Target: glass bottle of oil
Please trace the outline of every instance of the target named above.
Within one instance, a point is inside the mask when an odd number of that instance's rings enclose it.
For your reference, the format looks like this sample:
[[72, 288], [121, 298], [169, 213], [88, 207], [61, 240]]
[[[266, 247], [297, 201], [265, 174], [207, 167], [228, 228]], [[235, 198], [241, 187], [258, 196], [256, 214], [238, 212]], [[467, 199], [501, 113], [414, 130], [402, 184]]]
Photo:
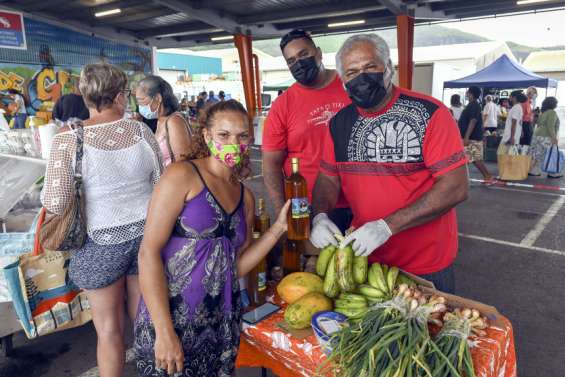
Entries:
[[291, 200], [291, 207], [288, 213], [288, 231], [287, 238], [290, 240], [307, 240], [310, 235], [310, 206], [308, 198], [308, 189], [306, 180], [299, 172], [299, 158], [291, 158], [292, 174], [285, 178], [284, 186], [285, 190], [285, 200]]
[[262, 235], [269, 229], [270, 225], [270, 218], [266, 210], [265, 205], [265, 201], [263, 198], [259, 198], [257, 207], [257, 211], [255, 217], [253, 230], [260, 233]]
[[284, 276], [288, 275], [288, 274], [301, 271], [301, 255], [303, 251], [303, 241], [296, 241], [287, 239], [284, 244], [283, 251], [283, 272]]
[[[267, 268], [265, 258], [263, 258], [256, 267], [251, 270], [248, 275], [248, 292], [250, 297], [250, 301], [251, 305], [255, 306], [259, 306], [265, 303], [266, 295], [266, 270]], [[255, 231], [253, 234], [253, 242], [255, 242], [261, 237], [261, 233]]]

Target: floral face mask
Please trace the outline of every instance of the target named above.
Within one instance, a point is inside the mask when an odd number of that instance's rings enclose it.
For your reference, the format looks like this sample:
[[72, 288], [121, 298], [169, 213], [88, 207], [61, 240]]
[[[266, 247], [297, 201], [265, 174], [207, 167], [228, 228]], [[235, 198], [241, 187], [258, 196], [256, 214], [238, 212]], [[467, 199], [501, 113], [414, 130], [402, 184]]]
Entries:
[[222, 144], [212, 140], [208, 141], [208, 147], [211, 153], [218, 161], [222, 162], [228, 166], [228, 167], [232, 168], [240, 164], [242, 160], [242, 155], [246, 152], [248, 148], [248, 144]]

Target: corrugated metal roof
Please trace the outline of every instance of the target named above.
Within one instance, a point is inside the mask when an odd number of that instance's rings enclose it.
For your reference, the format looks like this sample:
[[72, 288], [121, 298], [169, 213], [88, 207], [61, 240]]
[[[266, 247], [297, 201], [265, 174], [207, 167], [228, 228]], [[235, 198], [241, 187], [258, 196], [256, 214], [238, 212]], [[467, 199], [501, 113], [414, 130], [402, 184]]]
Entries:
[[[63, 23], [81, 23], [87, 31], [89, 27], [105, 28], [110, 32], [121, 34], [116, 38], [142, 39], [156, 47], [190, 46], [214, 43], [210, 37], [221, 35], [217, 29], [223, 29], [227, 33], [243, 33], [252, 35], [256, 40], [281, 36], [291, 28], [303, 28], [320, 34], [346, 32], [396, 26], [396, 14], [407, 14], [415, 17], [416, 23], [427, 23], [434, 20], [480, 17], [527, 11], [540, 11], [551, 8], [565, 7], [565, 0], [559, 0], [523, 5], [518, 5], [516, 0], [399, 0], [383, 2], [371, 0], [161, 0], [0, 0], [4, 7], [28, 12], [39, 17], [46, 16], [56, 19]], [[94, 12], [119, 7], [122, 12], [118, 15], [95, 18]], [[364, 19], [364, 24], [329, 28], [329, 23], [341, 22]], [[202, 34], [190, 27], [189, 22], [204, 22]], [[169, 26], [174, 32], [167, 31]]]

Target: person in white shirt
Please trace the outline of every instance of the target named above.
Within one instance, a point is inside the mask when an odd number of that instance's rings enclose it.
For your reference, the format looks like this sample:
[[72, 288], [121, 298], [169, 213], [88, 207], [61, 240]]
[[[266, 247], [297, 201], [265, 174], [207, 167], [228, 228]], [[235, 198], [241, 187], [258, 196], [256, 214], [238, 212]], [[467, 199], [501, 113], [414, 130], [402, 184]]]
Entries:
[[501, 141], [501, 145], [504, 146], [519, 145], [522, 132], [522, 126], [523, 110], [521, 104], [527, 101], [526, 95], [520, 89], [512, 92], [509, 99], [512, 107], [508, 114], [505, 125], [503, 136]]
[[484, 130], [492, 132], [496, 130], [498, 126], [498, 118], [500, 111], [497, 105], [495, 104], [491, 95], [487, 95], [485, 98], [486, 103], [483, 109], [483, 120]]
[[455, 94], [451, 96], [450, 103], [451, 105], [449, 109], [455, 120], [458, 122], [462, 112], [464, 108], [461, 102], [461, 98], [459, 94]]
[[132, 119], [123, 119], [131, 92], [127, 87], [127, 77], [124, 72], [109, 64], [90, 64], [83, 67], [80, 78], [79, 88], [89, 112], [89, 119], [73, 129], [66, 127], [54, 138], [48, 163], [42, 195], [42, 205], [51, 213], [61, 215], [72, 201], [74, 181], [76, 148], [81, 139], [83, 144], [82, 175], [87, 234], [87, 239], [83, 247], [72, 252], [69, 267], [69, 276], [74, 283], [85, 291], [88, 298], [98, 339], [97, 355], [100, 376], [122, 376], [125, 356], [124, 337], [126, 306], [130, 318], [134, 320], [140, 297], [137, 259], [147, 213], [148, 205], [154, 186], [160, 177], [162, 166], [160, 150], [152, 131], [143, 123]]

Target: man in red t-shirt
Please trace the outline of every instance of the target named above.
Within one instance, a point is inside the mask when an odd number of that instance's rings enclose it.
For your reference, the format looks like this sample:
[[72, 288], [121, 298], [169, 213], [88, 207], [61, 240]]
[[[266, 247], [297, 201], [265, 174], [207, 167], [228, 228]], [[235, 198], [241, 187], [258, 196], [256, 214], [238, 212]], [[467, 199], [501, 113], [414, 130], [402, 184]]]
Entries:
[[[283, 55], [296, 82], [275, 100], [266, 119], [263, 137], [263, 174], [266, 187], [277, 213], [284, 205], [283, 172], [287, 177], [291, 172], [290, 159], [298, 156], [300, 172], [307, 181], [309, 197], [311, 202], [313, 189], [319, 170], [323, 147], [322, 143], [330, 119], [340, 110], [351, 102], [336, 71], [324, 68], [322, 61], [322, 52], [314, 43], [309, 34], [302, 30], [293, 30], [282, 38], [280, 45]], [[344, 231], [349, 225], [351, 220], [351, 213], [342, 199], [337, 206], [338, 210], [332, 212], [331, 216], [335, 223]]]
[[336, 203], [339, 191], [342, 190], [352, 210], [354, 231], [344, 239], [344, 244], [351, 243], [356, 255], [368, 255], [370, 261], [396, 266], [432, 281], [438, 289], [449, 292], [454, 290], [453, 262], [458, 248], [457, 222], [454, 206], [468, 197], [468, 180], [465, 155], [458, 128], [449, 111], [441, 102], [428, 96], [397, 87], [392, 84], [393, 68], [387, 43], [375, 34], [351, 36], [343, 45], [336, 56], [337, 68], [353, 103], [339, 112], [331, 121], [324, 143], [324, 153], [314, 195], [314, 218], [311, 242], [318, 247], [326, 246], [331, 235], [331, 220], [325, 215]]

